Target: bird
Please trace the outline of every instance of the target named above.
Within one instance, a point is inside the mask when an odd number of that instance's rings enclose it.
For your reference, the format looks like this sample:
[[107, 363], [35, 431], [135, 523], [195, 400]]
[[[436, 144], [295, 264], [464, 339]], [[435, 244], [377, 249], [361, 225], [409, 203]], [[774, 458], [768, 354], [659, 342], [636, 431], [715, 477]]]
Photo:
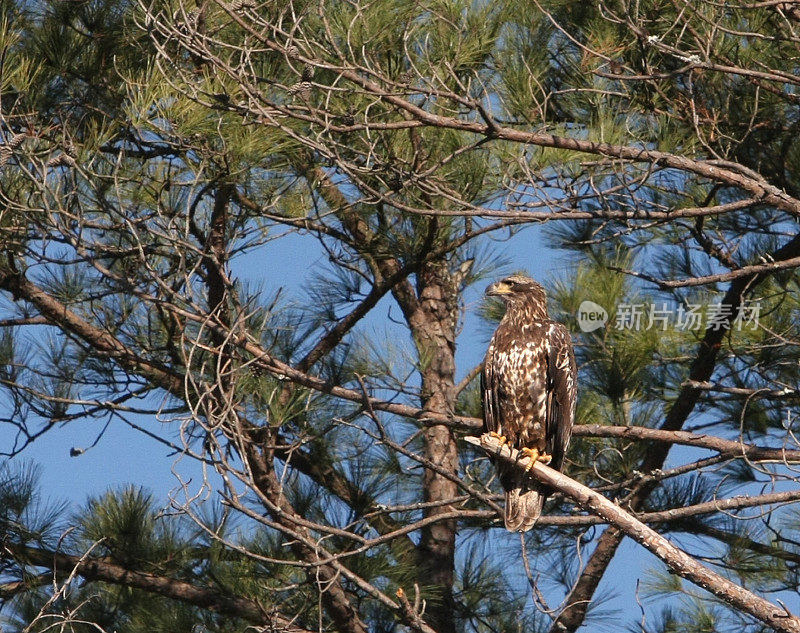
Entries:
[[[505, 304], [506, 311], [489, 344], [481, 371], [481, 390], [483, 409], [483, 430], [531, 458], [529, 470], [537, 460], [559, 471], [563, 467], [575, 417], [577, 390], [577, 371], [571, 337], [566, 327], [548, 317], [546, 293], [541, 285], [527, 275], [515, 274], [492, 284], [486, 290], [487, 296], [500, 298]], [[505, 495], [504, 525], [511, 532], [526, 532], [536, 524], [551, 489], [535, 480], [521, 467], [497, 460], [495, 464]]]

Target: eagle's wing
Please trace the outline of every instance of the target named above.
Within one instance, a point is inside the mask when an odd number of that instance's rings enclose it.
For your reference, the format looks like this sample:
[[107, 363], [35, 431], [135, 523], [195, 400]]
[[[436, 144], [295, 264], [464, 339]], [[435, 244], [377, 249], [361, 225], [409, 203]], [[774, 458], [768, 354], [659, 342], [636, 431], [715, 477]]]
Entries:
[[480, 378], [481, 392], [483, 407], [483, 414], [484, 432], [494, 432], [502, 434], [498, 396], [498, 387], [496, 377], [493, 366], [493, 346], [491, 343], [484, 360], [484, 362]]
[[546, 452], [553, 456], [549, 466], [557, 470], [561, 470], [570, 439], [575, 415], [575, 407], [577, 388], [577, 371], [570, 334], [562, 324], [552, 323], [548, 329], [547, 384]]

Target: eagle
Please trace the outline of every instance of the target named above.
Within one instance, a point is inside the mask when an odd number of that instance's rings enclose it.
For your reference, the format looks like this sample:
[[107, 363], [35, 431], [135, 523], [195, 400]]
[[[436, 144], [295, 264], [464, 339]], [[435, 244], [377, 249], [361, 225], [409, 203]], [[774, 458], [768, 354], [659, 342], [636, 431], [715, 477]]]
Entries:
[[[557, 470], [561, 470], [570, 439], [574, 419], [577, 390], [577, 372], [570, 334], [563, 324], [551, 320], [548, 316], [545, 291], [540, 284], [525, 275], [512, 275], [489, 286], [485, 295], [500, 298], [506, 304], [506, 312], [491, 340], [482, 366], [481, 381], [484, 431], [517, 449], [534, 461], [540, 461]], [[540, 516], [545, 500], [552, 490], [532, 479], [523, 469], [498, 461], [496, 465], [500, 481], [505, 493], [504, 523], [507, 530], [523, 532], [530, 530]]]

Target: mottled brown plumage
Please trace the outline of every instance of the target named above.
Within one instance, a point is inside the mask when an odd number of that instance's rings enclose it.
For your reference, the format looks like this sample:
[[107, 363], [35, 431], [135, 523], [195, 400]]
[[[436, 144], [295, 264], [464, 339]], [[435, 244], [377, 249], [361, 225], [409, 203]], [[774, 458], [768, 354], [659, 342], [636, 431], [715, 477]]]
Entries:
[[[577, 386], [577, 373], [570, 335], [566, 328], [548, 317], [544, 290], [537, 282], [523, 275], [514, 275], [489, 286], [487, 295], [500, 297], [506, 304], [506, 312], [491, 341], [484, 361], [481, 382], [483, 406], [484, 431], [504, 436], [510, 445], [546, 463], [558, 470], [562, 468], [574, 421]], [[511, 531], [527, 531], [536, 523], [550, 490], [534, 480], [520, 468], [514, 468], [498, 462], [497, 467], [501, 483], [505, 491], [505, 527]]]

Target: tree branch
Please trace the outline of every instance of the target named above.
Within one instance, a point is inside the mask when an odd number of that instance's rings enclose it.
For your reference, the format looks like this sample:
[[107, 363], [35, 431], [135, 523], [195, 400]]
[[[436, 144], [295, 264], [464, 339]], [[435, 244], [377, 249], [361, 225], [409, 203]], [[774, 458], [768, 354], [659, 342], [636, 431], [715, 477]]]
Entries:
[[276, 625], [283, 631], [290, 631], [294, 633], [311, 633], [300, 627], [295, 626], [292, 621], [278, 614], [269, 612], [255, 600], [227, 595], [222, 592], [172, 578], [129, 569], [106, 559], [78, 556], [5, 542], [3, 547], [17, 559], [25, 564], [46, 568], [56, 572], [70, 573], [74, 571], [88, 581], [99, 581], [139, 589], [224, 615], [240, 618], [257, 625]]
[[[787, 633], [800, 633], [800, 619], [783, 608], [758, 596], [702, 565], [693, 558], [675, 546], [664, 537], [600, 494], [537, 461], [530, 470], [531, 475], [538, 480], [562, 492], [588, 511], [601, 517], [647, 549], [663, 561], [673, 572], [711, 593], [733, 607], [749, 614], [776, 630]], [[519, 468], [528, 469], [531, 461], [506, 444], [501, 444], [498, 439], [486, 434], [479, 438], [467, 436], [466, 441]]]
[[159, 364], [137, 356], [121, 342], [109, 333], [91, 324], [40, 288], [19, 273], [0, 270], [0, 288], [10, 292], [14, 300], [21, 298], [31, 303], [51, 323], [65, 332], [76, 335], [89, 344], [101, 355], [118, 360], [126, 370], [137, 372], [174, 395], [181, 395], [183, 391], [183, 378], [167, 370]]
[[684, 431], [672, 431], [634, 426], [574, 425], [572, 436], [626, 438], [636, 440], [685, 445], [712, 450], [725, 455], [745, 457], [752, 461], [776, 461], [784, 463], [800, 463], [800, 450], [766, 447], [748, 444], [737, 441], [720, 438], [715, 436]]
[[[610, 526], [600, 538], [581, 576], [570, 592], [570, 604], [558, 617], [551, 628], [551, 633], [565, 631], [572, 633], [583, 623], [589, 603], [598, 585], [624, 536], [623, 532], [615, 526]], [[717, 359], [724, 337], [729, 332], [729, 327], [708, 327], [688, 371], [688, 384], [706, 382], [710, 379], [717, 364]], [[697, 387], [683, 386], [672, 404], [659, 430], [671, 432], [679, 431], [694, 410], [703, 392]], [[720, 303], [729, 305], [733, 312], [740, 306], [746, 295], [768, 276], [768, 271], [734, 279]], [[656, 443], [645, 455], [640, 470], [645, 473], [660, 469], [665, 462], [671, 445]], [[629, 497], [630, 508], [637, 510], [658, 484], [653, 480], [645, 480], [639, 484]], [[771, 254], [771, 260], [778, 261], [800, 256], [800, 233]]]

